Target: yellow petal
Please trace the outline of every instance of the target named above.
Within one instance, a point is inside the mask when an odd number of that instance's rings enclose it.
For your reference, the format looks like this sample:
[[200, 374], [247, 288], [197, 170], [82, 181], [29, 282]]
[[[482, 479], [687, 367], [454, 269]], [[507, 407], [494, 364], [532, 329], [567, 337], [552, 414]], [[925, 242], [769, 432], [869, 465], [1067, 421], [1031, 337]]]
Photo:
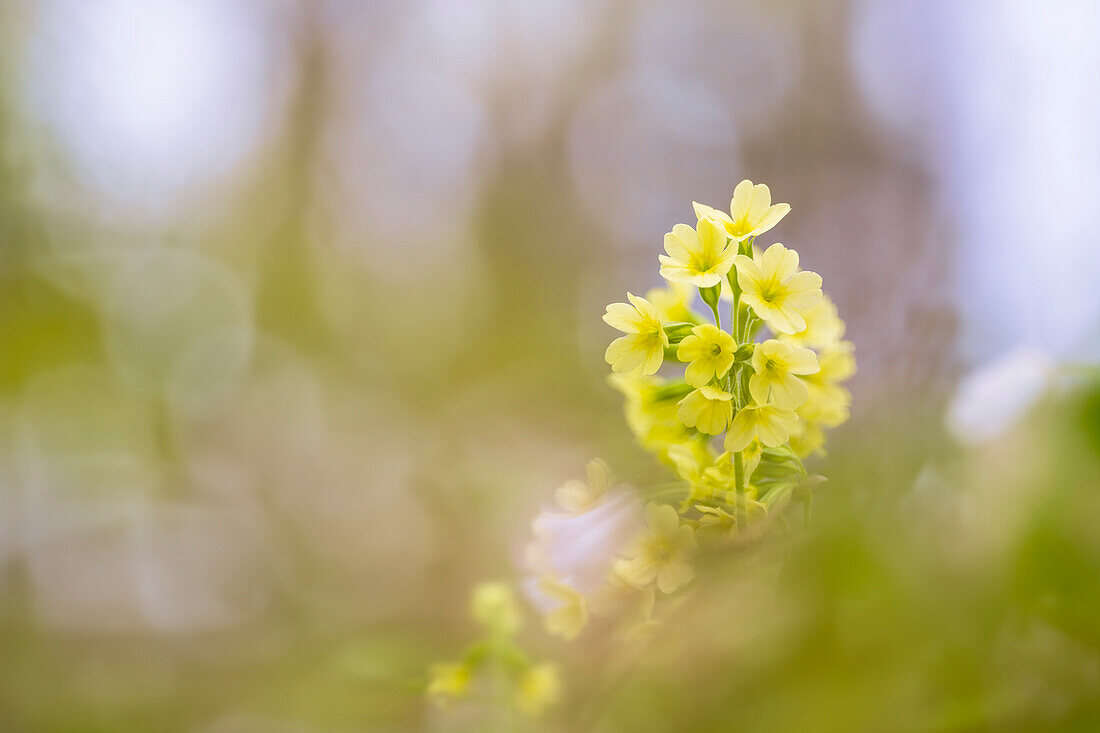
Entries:
[[764, 215], [761, 220], [757, 223], [752, 231], [752, 236], [757, 236], [771, 229], [789, 213], [791, 207], [785, 203], [779, 203], [771, 206]]
[[769, 276], [773, 276], [780, 281], [785, 281], [796, 273], [798, 269], [799, 259], [797, 252], [787, 249], [782, 243], [774, 243], [764, 252], [760, 260], [760, 269]]
[[613, 372], [631, 372], [642, 366], [646, 356], [643, 350], [639, 350], [637, 342], [638, 338], [636, 334], [620, 337], [611, 342], [605, 352], [605, 360], [612, 368]]
[[736, 186], [731, 203], [731, 214], [732, 218], [735, 222], [739, 222], [746, 218], [751, 206], [754, 190], [753, 182], [745, 178]]
[[723, 212], [706, 205], [695, 202], [693, 202], [693, 207], [697, 220], [708, 219], [712, 219], [722, 224], [724, 228], [734, 223], [729, 215]]
[[771, 197], [770, 190], [766, 184], [757, 184], [753, 187], [748, 210], [746, 216], [749, 223], [755, 227], [758, 222], [762, 221], [771, 205]]
[[669, 562], [663, 566], [657, 576], [657, 585], [660, 591], [667, 594], [674, 592], [688, 583], [693, 577], [693, 571], [690, 565], [685, 562]]
[[625, 333], [637, 333], [641, 322], [641, 314], [632, 306], [625, 303], [614, 303], [607, 306], [603, 319], [609, 325]]
[[801, 375], [807, 375], [817, 373], [820, 369], [817, 360], [817, 356], [812, 350], [805, 348], [794, 348], [786, 359], [787, 365], [787, 371], [792, 374]]

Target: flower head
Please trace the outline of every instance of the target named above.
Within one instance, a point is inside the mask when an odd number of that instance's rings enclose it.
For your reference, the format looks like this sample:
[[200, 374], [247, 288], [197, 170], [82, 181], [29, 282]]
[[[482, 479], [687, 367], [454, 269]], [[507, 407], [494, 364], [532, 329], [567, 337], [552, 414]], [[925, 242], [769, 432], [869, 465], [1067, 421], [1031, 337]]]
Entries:
[[783, 203], [771, 205], [771, 192], [766, 184], [754, 184], [747, 179], [740, 182], [735, 189], [731, 202], [729, 215], [705, 205], [693, 202], [695, 213], [699, 219], [712, 219], [722, 224], [730, 237], [739, 242], [766, 232], [776, 225], [790, 210], [789, 204]]
[[593, 507], [610, 489], [614, 480], [609, 467], [607, 463], [601, 459], [596, 458], [589, 461], [586, 467], [587, 481], [573, 480], [568, 481], [555, 491], [555, 500], [559, 507], [569, 513], [582, 513]]
[[646, 509], [647, 529], [636, 542], [628, 559], [619, 559], [615, 565], [615, 570], [624, 580], [638, 588], [644, 588], [655, 582], [659, 590], [664, 593], [672, 593], [689, 582], [694, 575], [689, 561], [696, 544], [693, 532], [690, 526], [681, 523], [679, 515], [673, 507], [668, 505], [649, 504]]
[[683, 322], [696, 323], [700, 321], [699, 315], [693, 310], [692, 305], [698, 294], [698, 290], [688, 282], [676, 281], [666, 281], [665, 286], [653, 288], [646, 292], [645, 297], [657, 310], [663, 322]]
[[[698, 532], [705, 540], [708, 536], [722, 538], [734, 537], [739, 531], [743, 529], [735, 516], [722, 507], [703, 505], [699, 504], [695, 508], [700, 512]], [[765, 505], [753, 499], [746, 498], [745, 502], [746, 520], [749, 525], [767, 517], [767, 509]]]
[[678, 415], [680, 420], [688, 427], [694, 427], [701, 432], [711, 435], [718, 435], [727, 429], [732, 413], [732, 394], [716, 387], [703, 386], [694, 390], [680, 401]]
[[816, 273], [798, 270], [799, 254], [777, 243], [772, 245], [761, 255], [752, 258], [742, 255], [736, 256], [737, 279], [742, 291], [742, 300], [777, 333], [794, 334], [806, 329], [805, 314], [821, 297], [821, 277]]
[[568, 640], [575, 638], [588, 622], [588, 607], [584, 596], [576, 589], [547, 575], [539, 581], [538, 588], [541, 593], [555, 602], [556, 606], [545, 615], [544, 620], [547, 631]]
[[690, 362], [686, 370], [685, 378], [688, 384], [697, 387], [701, 387], [709, 383], [712, 379], [724, 377], [734, 362], [737, 345], [731, 335], [711, 324], [703, 324], [692, 329], [692, 334], [683, 339], [678, 347], [677, 356], [680, 361]]
[[671, 384], [659, 378], [650, 376], [615, 374], [609, 378], [609, 383], [626, 397], [624, 411], [628, 426], [642, 445], [655, 454], [662, 460], [666, 460], [667, 452], [672, 446], [691, 439], [694, 435], [678, 418], [678, 401], [692, 389], [686, 384]]
[[809, 375], [819, 371], [816, 354], [808, 349], [795, 347], [773, 338], [755, 346], [751, 364], [755, 372], [749, 379], [749, 392], [757, 404], [764, 404], [771, 402], [780, 408], [794, 409], [806, 402], [808, 395], [807, 387], [797, 375]]
[[471, 679], [471, 670], [466, 664], [456, 663], [435, 664], [430, 668], [427, 689], [427, 696], [441, 705], [446, 704], [463, 697], [468, 693]]
[[816, 303], [802, 313], [805, 323], [805, 328], [795, 334], [780, 334], [781, 340], [795, 345], [816, 348], [830, 348], [838, 345], [843, 337], [845, 329], [845, 324], [839, 317], [836, 305], [824, 294]]
[[660, 274], [669, 281], [685, 282], [703, 288], [718, 285], [732, 267], [737, 246], [728, 239], [723, 225], [710, 219], [700, 218], [696, 230], [685, 224], [678, 224], [664, 237], [664, 245], [667, 255], [660, 255]]
[[834, 427], [848, 420], [851, 395], [840, 383], [849, 378], [855, 372], [855, 360], [850, 348], [850, 342], [841, 342], [839, 347], [822, 351], [818, 359], [820, 367], [818, 372], [807, 377], [808, 398], [805, 403], [798, 408], [798, 415], [802, 420], [820, 424], [830, 427]]
[[553, 663], [541, 663], [533, 666], [522, 674], [517, 683], [515, 694], [515, 700], [516, 706], [521, 713], [530, 716], [536, 716], [540, 714], [549, 706], [556, 702], [560, 696], [561, 684], [558, 668]]
[[756, 437], [764, 446], [777, 447], [788, 441], [792, 429], [797, 422], [797, 416], [793, 411], [781, 408], [773, 404], [747, 406], [738, 412], [725, 438], [725, 448], [730, 451], [743, 451]]
[[615, 372], [639, 372], [644, 375], [654, 374], [663, 363], [664, 349], [669, 345], [668, 338], [664, 331], [660, 315], [655, 307], [645, 299], [628, 293], [630, 304], [616, 303], [607, 306], [603, 321], [628, 335], [616, 339], [609, 345], [605, 353], [605, 359]]
[[507, 584], [499, 582], [484, 582], [475, 588], [471, 598], [470, 607], [471, 616], [480, 624], [495, 634], [506, 636], [514, 634], [519, 628], [521, 621], [520, 611], [511, 589]]

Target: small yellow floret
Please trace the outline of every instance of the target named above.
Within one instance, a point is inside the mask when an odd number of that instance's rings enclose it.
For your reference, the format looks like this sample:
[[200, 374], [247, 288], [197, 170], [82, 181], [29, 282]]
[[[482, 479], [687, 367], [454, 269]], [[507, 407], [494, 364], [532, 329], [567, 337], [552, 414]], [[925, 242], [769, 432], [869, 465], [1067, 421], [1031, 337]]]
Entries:
[[684, 282], [703, 288], [718, 285], [730, 270], [737, 252], [735, 244], [729, 240], [722, 225], [711, 219], [699, 219], [696, 230], [685, 224], [676, 224], [671, 232], [665, 235], [664, 244], [667, 255], [660, 255], [660, 274], [669, 281]]
[[603, 321], [628, 335], [613, 340], [605, 352], [605, 359], [614, 372], [639, 372], [644, 375], [656, 374], [663, 361], [664, 350], [669, 344], [667, 335], [664, 331], [660, 315], [655, 307], [645, 299], [628, 293], [629, 304], [617, 302], [607, 306]]
[[470, 604], [470, 613], [475, 620], [493, 633], [506, 636], [514, 634], [519, 629], [521, 621], [520, 611], [511, 589], [507, 584], [499, 582], [486, 582], [478, 585], [473, 592]]
[[724, 377], [734, 362], [737, 345], [731, 335], [711, 324], [703, 324], [692, 329], [692, 334], [683, 339], [678, 348], [677, 357], [680, 361], [691, 362], [686, 369], [685, 380], [692, 386], [701, 387], [709, 383], [712, 379]]
[[816, 348], [831, 348], [837, 346], [843, 337], [845, 329], [845, 324], [839, 317], [835, 304], [824, 294], [817, 303], [809, 308], [802, 314], [806, 325], [804, 329], [794, 334], [781, 334], [781, 340], [795, 345]]
[[771, 229], [791, 210], [789, 204], [783, 203], [771, 205], [771, 192], [766, 184], [754, 184], [747, 179], [740, 182], [735, 189], [731, 203], [729, 215], [705, 205], [693, 202], [694, 211], [699, 219], [707, 218], [716, 220], [723, 226], [730, 237], [739, 242], [750, 237], [755, 237]]
[[547, 631], [568, 640], [575, 638], [588, 622], [588, 612], [586, 600], [576, 589], [550, 577], [545, 577], [540, 580], [538, 587], [543, 594], [557, 602], [557, 606], [546, 615], [544, 620]]
[[780, 408], [795, 409], [807, 401], [808, 388], [798, 376], [814, 374], [819, 371], [816, 354], [807, 348], [798, 348], [771, 338], [755, 346], [752, 363], [755, 374], [749, 378], [749, 392], [757, 404], [773, 403]]
[[701, 432], [711, 435], [718, 435], [727, 429], [732, 413], [732, 394], [716, 387], [701, 386], [690, 393], [679, 402], [678, 418], [686, 427], [694, 427]]
[[725, 438], [725, 448], [730, 451], [742, 451], [756, 438], [766, 447], [777, 447], [788, 441], [791, 429], [797, 424], [797, 416], [795, 412], [770, 404], [746, 406], [738, 412]]
[[777, 333], [792, 334], [802, 331], [806, 326], [804, 314], [822, 297], [820, 276], [816, 273], [798, 270], [799, 257], [796, 252], [776, 242], [762, 254], [751, 258], [740, 254], [735, 259], [738, 283], [742, 290], [742, 301], [747, 305]]
[[560, 698], [561, 684], [558, 668], [553, 663], [540, 663], [525, 671], [518, 681], [515, 692], [515, 698], [516, 706], [521, 713], [532, 717], [540, 715], [546, 708], [555, 703]]
[[688, 583], [694, 575], [689, 560], [696, 545], [692, 527], [681, 523], [679, 515], [672, 506], [652, 504], [646, 506], [647, 529], [635, 543], [627, 559], [616, 560], [615, 572], [628, 583], [638, 588], [644, 589], [654, 582], [662, 593], [672, 593]]
[[469, 690], [471, 675], [469, 667], [464, 664], [447, 663], [433, 665], [429, 671], [429, 680], [427, 688], [427, 696], [438, 704], [446, 704], [465, 696]]

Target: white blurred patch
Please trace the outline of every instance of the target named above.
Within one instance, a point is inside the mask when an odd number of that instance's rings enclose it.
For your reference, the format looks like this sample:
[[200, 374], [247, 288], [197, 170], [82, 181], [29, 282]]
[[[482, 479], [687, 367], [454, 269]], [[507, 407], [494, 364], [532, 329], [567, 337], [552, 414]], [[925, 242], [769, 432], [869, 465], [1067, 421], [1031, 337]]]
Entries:
[[105, 295], [102, 310], [106, 352], [117, 371], [143, 388], [157, 392], [164, 390], [171, 406], [182, 415], [196, 416], [228, 397], [240, 382], [249, 363], [253, 337], [251, 304], [242, 282], [229, 269], [209, 259], [185, 250], [153, 248], [134, 254], [130, 260], [120, 264], [121, 270]]
[[[462, 66], [439, 63], [437, 57], [449, 47], [445, 41], [462, 44], [490, 31], [481, 27], [476, 7], [452, 27], [453, 38], [440, 39], [437, 24], [398, 23], [404, 16], [389, 18], [361, 6], [345, 6], [331, 12], [330, 114], [326, 115], [314, 177], [326, 207], [321, 218], [328, 226], [317, 237], [354, 254], [372, 274], [400, 283], [453, 272], [471, 252], [468, 226], [492, 156], [488, 111], [474, 89], [460, 78]], [[406, 8], [409, 21], [426, 11], [419, 6]], [[378, 43], [363, 44], [365, 33], [380, 39]], [[467, 53], [481, 53], [477, 43]]]
[[942, 8], [938, 2], [913, 3], [902, 0], [866, 0], [854, 6], [850, 55], [853, 75], [867, 105], [886, 127], [889, 132], [906, 138], [905, 144], [892, 147], [902, 156], [912, 152], [912, 163], [923, 162], [931, 152], [935, 134], [944, 120], [947, 92], [942, 83], [942, 69], [948, 61], [946, 50], [939, 47], [945, 42], [941, 22]]
[[533, 539], [524, 552], [524, 569], [531, 576], [525, 587], [534, 604], [545, 612], [554, 606], [554, 602], [538, 591], [537, 582], [542, 576], [551, 575], [586, 596], [598, 593], [606, 583], [614, 561], [624, 550], [627, 544], [643, 527], [642, 517], [643, 507], [638, 496], [632, 489], [616, 488], [600, 499], [589, 510], [578, 514], [549, 510], [543, 511], [532, 523]]
[[[767, 130], [794, 86], [799, 59], [795, 19], [786, 14], [782, 4], [739, 0], [711, 3], [685, 3], [674, 0], [660, 0], [639, 5], [637, 20], [630, 43], [631, 64], [644, 73], [660, 73], [707, 85], [722, 104], [733, 113], [739, 132], [746, 136]], [[732, 182], [730, 190], [720, 208], [724, 209], [732, 195]]]
[[982, 359], [1023, 344], [1039, 345], [1061, 358], [1098, 360], [1096, 332], [1100, 325], [1100, 299], [1093, 284], [1100, 278], [1100, 258], [1095, 255], [1100, 212], [1094, 204], [1100, 187], [1100, 76], [1082, 71], [1100, 67], [1100, 4], [1065, 0], [1037, 3], [1026, 0], [976, 0], [972, 2], [880, 0], [857, 5], [853, 33], [853, 69], [869, 107], [894, 131], [907, 138], [895, 151], [914, 150], [913, 162], [928, 166], [938, 189], [938, 201], [957, 236], [953, 283], [961, 319], [959, 347], [965, 358]]
[[136, 589], [138, 606], [146, 626], [160, 632], [194, 632], [216, 630], [241, 624], [263, 612], [271, 593], [264, 555], [269, 550], [255, 508], [233, 511], [214, 505], [176, 504], [151, 507], [133, 524], [126, 547], [129, 552], [130, 570]]
[[236, 505], [212, 502], [185, 504], [164, 501], [176, 480], [166, 468], [157, 413], [144, 395], [105, 370], [93, 367], [70, 367], [40, 374], [24, 391], [15, 432], [10, 510], [11, 526], [18, 528], [16, 550], [24, 560], [36, 611], [47, 625], [68, 630], [96, 633], [141, 631], [200, 632], [239, 624], [258, 615], [266, 606], [270, 580], [264, 564], [266, 549], [262, 515], [239, 494]]
[[129, 567], [130, 559], [126, 535], [142, 512], [142, 506], [165, 487], [153, 456], [153, 416], [146, 405], [137, 400], [106, 371], [92, 367], [70, 367], [40, 374], [25, 388], [17, 422], [13, 450], [13, 500], [10, 508], [17, 531], [19, 553], [25, 558], [28, 580], [37, 612], [46, 624], [72, 630], [102, 632], [131, 630], [143, 624]]
[[1020, 348], [975, 370], [960, 383], [948, 408], [946, 419], [948, 428], [957, 440], [966, 444], [980, 444], [1002, 435], [1020, 420], [1052, 386], [1055, 367], [1053, 360], [1043, 352], [1029, 348]]
[[707, 199], [706, 192], [713, 192], [715, 205], [721, 207], [723, 195], [728, 203], [739, 167], [736, 125], [731, 112], [712, 88], [701, 82], [656, 71], [623, 75], [593, 89], [575, 113], [568, 127], [568, 159], [572, 182], [593, 220], [622, 243], [657, 251], [664, 233], [676, 222], [692, 222], [691, 200]]
[[67, 156], [78, 179], [104, 201], [158, 217], [225, 174], [269, 138], [285, 103], [293, 76], [288, 45], [288, 3], [213, 0], [46, 0], [35, 4], [30, 23], [28, 48], [22, 83], [30, 113], [45, 124]]

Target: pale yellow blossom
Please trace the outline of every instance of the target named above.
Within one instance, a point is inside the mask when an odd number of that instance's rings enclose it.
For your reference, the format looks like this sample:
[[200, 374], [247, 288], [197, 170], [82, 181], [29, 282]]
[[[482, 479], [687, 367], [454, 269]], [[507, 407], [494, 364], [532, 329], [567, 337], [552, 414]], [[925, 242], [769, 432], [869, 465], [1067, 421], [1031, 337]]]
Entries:
[[665, 235], [664, 244], [667, 255], [659, 255], [661, 276], [670, 281], [686, 282], [701, 288], [711, 287], [719, 284], [732, 267], [734, 258], [737, 252], [736, 245], [728, 239], [722, 225], [709, 219], [699, 219], [696, 230], [685, 224], [676, 224], [671, 232]]
[[618, 560], [615, 565], [615, 572], [630, 584], [643, 589], [655, 582], [659, 590], [664, 593], [672, 593], [688, 583], [694, 577], [690, 559], [696, 545], [691, 527], [682, 523], [674, 507], [650, 503], [646, 509], [647, 529], [637, 540], [626, 558]]
[[695, 213], [699, 219], [713, 219], [722, 225], [730, 237], [739, 242], [750, 237], [755, 237], [771, 229], [791, 210], [787, 203], [772, 204], [770, 190], [766, 184], [754, 184], [748, 179], [741, 181], [735, 189], [728, 214], [705, 205], [693, 202]]
[[806, 323], [804, 315], [821, 297], [821, 277], [816, 273], [798, 270], [799, 257], [796, 252], [778, 243], [772, 245], [762, 254], [751, 259], [739, 254], [735, 260], [738, 283], [742, 290], [742, 302], [749, 306], [768, 326], [778, 333], [793, 334], [805, 329]]
[[664, 330], [660, 315], [655, 307], [643, 298], [627, 293], [629, 303], [615, 303], [608, 305], [603, 320], [613, 327], [627, 334], [614, 340], [605, 351], [605, 359], [615, 372], [639, 372], [644, 375], [654, 374], [661, 366], [664, 356], [664, 349], [670, 344]]

